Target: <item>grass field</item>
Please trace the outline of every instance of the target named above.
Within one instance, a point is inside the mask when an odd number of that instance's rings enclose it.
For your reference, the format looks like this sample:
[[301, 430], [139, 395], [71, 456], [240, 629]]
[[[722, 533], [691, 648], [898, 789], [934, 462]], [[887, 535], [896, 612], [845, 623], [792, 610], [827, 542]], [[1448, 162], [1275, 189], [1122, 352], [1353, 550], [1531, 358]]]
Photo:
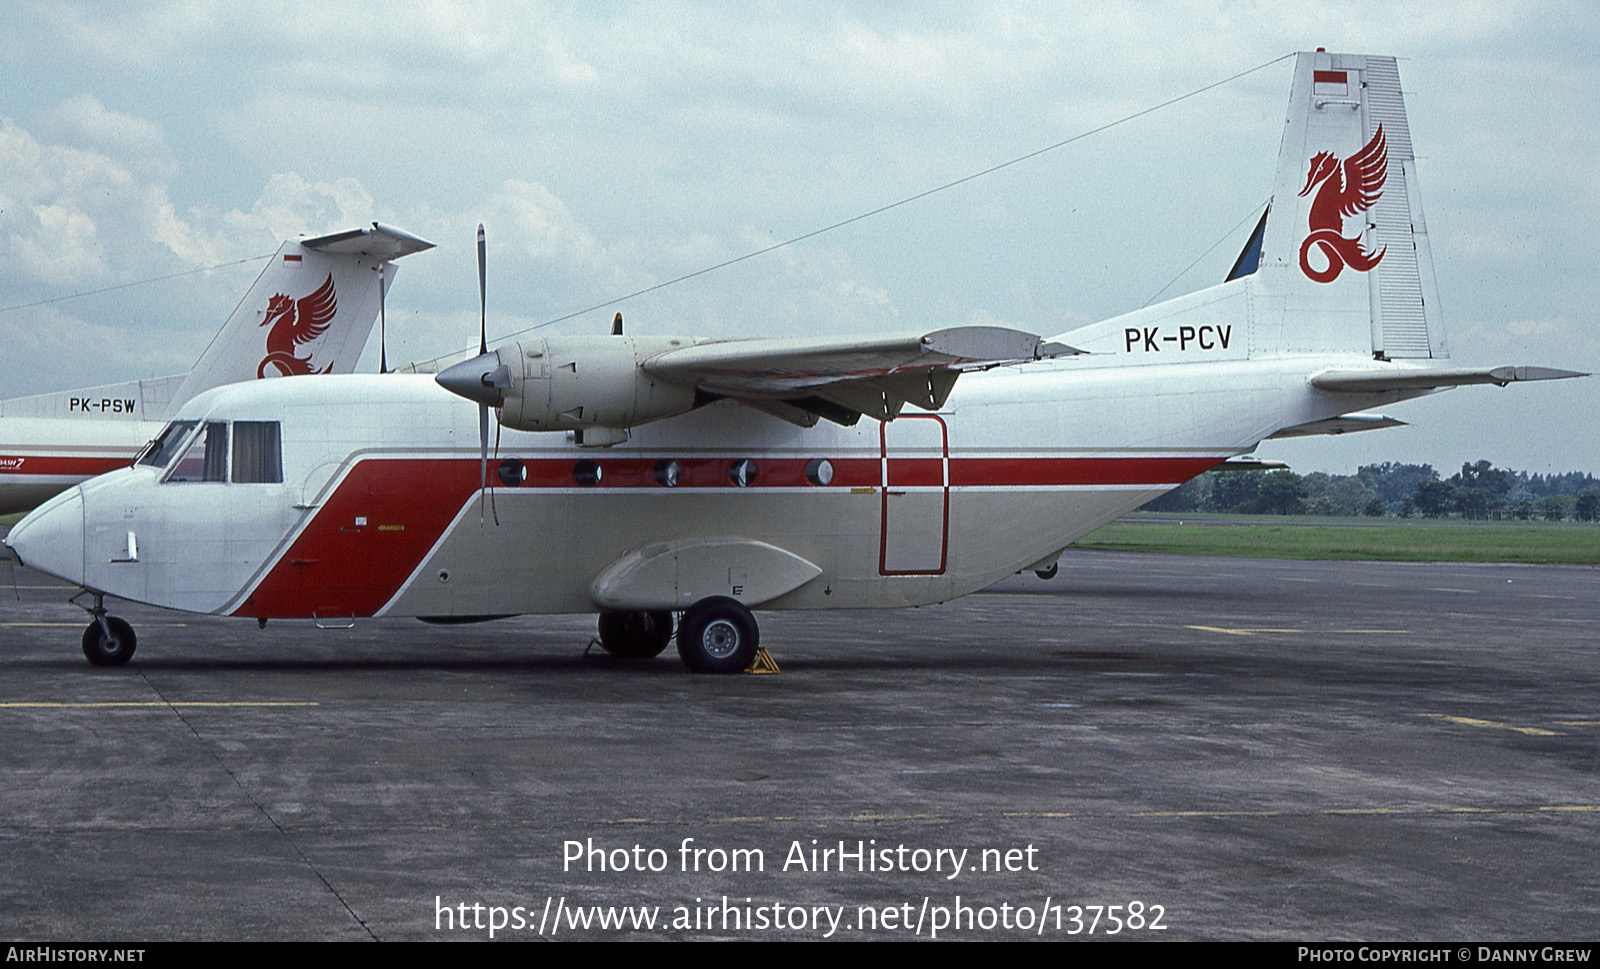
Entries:
[[1120, 521], [1102, 528], [1076, 543], [1077, 547], [1107, 550], [1300, 559], [1600, 564], [1600, 526], [1572, 523], [1450, 521], [1445, 524], [1329, 520], [1315, 524], [1293, 523], [1265, 515], [1247, 522], [1234, 515], [1228, 521], [1203, 522], [1186, 515], [1184, 520]]

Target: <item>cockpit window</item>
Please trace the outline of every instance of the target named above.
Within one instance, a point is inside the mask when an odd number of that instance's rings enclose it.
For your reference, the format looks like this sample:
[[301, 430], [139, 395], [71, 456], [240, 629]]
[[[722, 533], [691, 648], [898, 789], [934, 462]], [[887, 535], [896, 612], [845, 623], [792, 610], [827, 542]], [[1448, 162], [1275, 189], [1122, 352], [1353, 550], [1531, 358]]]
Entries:
[[143, 455], [135, 462], [140, 465], [159, 467], [165, 467], [172, 459], [197, 425], [198, 421], [179, 421], [169, 423], [163, 430], [160, 435], [147, 445]]
[[277, 421], [239, 421], [232, 424], [230, 450], [230, 423], [222, 421], [208, 421], [202, 426], [197, 420], [170, 423], [158, 437], [148, 444], [135, 462], [140, 465], [169, 468], [163, 482], [228, 482], [231, 456], [231, 480], [235, 483], [283, 483], [281, 428]]
[[232, 482], [237, 483], [279, 483], [283, 482], [280, 423], [274, 422], [236, 421], [234, 427]]
[[224, 422], [207, 422], [202, 433], [196, 436], [165, 478], [166, 482], [225, 482], [228, 451], [228, 424]]

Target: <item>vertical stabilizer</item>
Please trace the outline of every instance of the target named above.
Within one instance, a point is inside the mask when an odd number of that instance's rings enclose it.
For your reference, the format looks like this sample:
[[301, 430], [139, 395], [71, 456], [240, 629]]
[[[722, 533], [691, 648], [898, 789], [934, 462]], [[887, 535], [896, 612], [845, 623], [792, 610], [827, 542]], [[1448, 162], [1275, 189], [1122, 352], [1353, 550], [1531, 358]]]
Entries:
[[1347, 351], [1360, 348], [1384, 359], [1448, 357], [1429, 247], [1417, 186], [1416, 165], [1395, 60], [1391, 58], [1320, 52], [1299, 54], [1257, 282], [1259, 296], [1283, 303], [1282, 325], [1258, 328], [1254, 349], [1261, 351]]
[[395, 269], [392, 260], [433, 246], [410, 234], [375, 223], [370, 227], [316, 238], [285, 242], [219, 331], [170, 402], [169, 413], [203, 391], [229, 383], [285, 376], [352, 372], [364, 348], [380, 309], [380, 275], [388, 277], [385, 286], [392, 286]]

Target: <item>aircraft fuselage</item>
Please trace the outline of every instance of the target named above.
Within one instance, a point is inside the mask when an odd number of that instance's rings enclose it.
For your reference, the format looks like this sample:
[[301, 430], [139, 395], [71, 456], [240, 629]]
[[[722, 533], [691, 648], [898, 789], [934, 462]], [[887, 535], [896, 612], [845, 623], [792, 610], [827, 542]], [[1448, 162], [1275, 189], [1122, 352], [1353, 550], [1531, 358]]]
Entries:
[[1070, 542], [1285, 427], [1349, 408], [1348, 400], [1326, 402], [1305, 383], [1310, 360], [1273, 368], [1244, 362], [1098, 367], [1081, 358], [1011, 367], [966, 377], [938, 413], [906, 413], [893, 422], [802, 428], [729, 401], [635, 429], [628, 443], [605, 449], [576, 447], [562, 433], [503, 432], [488, 464], [490, 490], [481, 496], [476, 410], [422, 376], [348, 376], [275, 387], [270, 397], [248, 384], [213, 391], [186, 407], [179, 420], [281, 424], [282, 482], [178, 480], [171, 467], [135, 466], [90, 481], [36, 514], [29, 527], [80, 528], [84, 534], [17, 546], [27, 562], [104, 593], [189, 611], [256, 617], [466, 616], [593, 611], [606, 605], [594, 583], [609, 566], [642, 549], [705, 538], [762, 542], [816, 566], [815, 576], [770, 598], [760, 598], [758, 577], [733, 568], [696, 584], [760, 608], [900, 607], [949, 600], [1031, 565], [1044, 566]]

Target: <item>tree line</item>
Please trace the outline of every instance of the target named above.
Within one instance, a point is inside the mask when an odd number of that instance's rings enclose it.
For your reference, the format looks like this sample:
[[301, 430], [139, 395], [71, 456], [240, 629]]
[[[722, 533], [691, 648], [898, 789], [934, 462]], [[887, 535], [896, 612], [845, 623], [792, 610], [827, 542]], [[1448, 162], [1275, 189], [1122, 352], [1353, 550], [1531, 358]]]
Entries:
[[1256, 514], [1493, 519], [1600, 521], [1600, 479], [1581, 472], [1545, 475], [1496, 468], [1487, 460], [1463, 464], [1459, 472], [1445, 479], [1428, 464], [1385, 463], [1362, 466], [1353, 476], [1314, 472], [1304, 475], [1285, 470], [1209, 472], [1146, 504], [1144, 510], [1167, 512], [1214, 512]]

